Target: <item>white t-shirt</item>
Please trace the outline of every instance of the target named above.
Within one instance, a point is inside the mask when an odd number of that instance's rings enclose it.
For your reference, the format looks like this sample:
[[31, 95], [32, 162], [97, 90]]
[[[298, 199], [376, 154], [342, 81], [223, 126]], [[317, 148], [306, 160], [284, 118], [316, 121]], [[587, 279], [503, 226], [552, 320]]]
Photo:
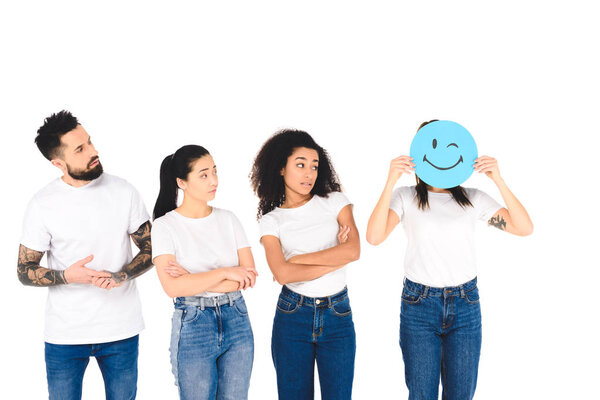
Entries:
[[399, 217], [405, 229], [408, 241], [404, 264], [406, 277], [412, 281], [434, 287], [456, 286], [473, 279], [477, 276], [474, 242], [475, 229], [477, 220], [487, 222], [502, 206], [484, 192], [471, 188], [465, 188], [467, 196], [473, 205], [462, 208], [449, 193], [438, 193], [428, 192], [428, 200], [430, 208], [423, 211], [418, 208], [417, 203], [415, 186], [398, 188], [393, 191], [390, 207]]
[[[237, 217], [230, 211], [213, 207], [211, 213], [203, 218], [187, 218], [174, 210], [155, 220], [152, 229], [152, 245], [153, 259], [158, 256], [168, 254], [174, 255], [178, 263], [191, 273], [207, 272], [216, 268], [238, 266], [239, 262], [237, 250], [243, 248], [250, 247], [244, 231]], [[201, 292], [197, 296], [217, 296], [224, 293], [208, 292]]]
[[[305, 204], [296, 208], [276, 208], [262, 217], [259, 222], [260, 236], [271, 235], [277, 237], [280, 241], [283, 253], [286, 260], [296, 255], [315, 252], [333, 247], [338, 244], [337, 235], [339, 228], [337, 218], [339, 213], [346, 205], [351, 204], [346, 196], [340, 192], [332, 192], [326, 198], [315, 195]], [[332, 295], [342, 290], [346, 284], [346, 266], [313, 280], [285, 284], [290, 290], [309, 297], [320, 297]]]
[[[104, 173], [100, 177], [81, 187], [72, 187], [59, 178], [53, 181], [34, 195], [27, 208], [24, 220], [21, 244], [33, 250], [47, 253], [48, 269], [64, 270], [74, 263], [92, 254], [95, 258], [85, 266], [91, 269], [117, 272], [132, 261], [132, 254], [130, 237], [149, 217], [140, 195], [131, 184], [120, 178]], [[144, 328], [141, 307], [135, 282], [131, 279], [121, 286], [108, 291], [89, 284], [74, 283], [49, 287], [46, 307], [45, 330], [45, 342], [57, 344], [86, 344], [110, 342], [134, 336]]]

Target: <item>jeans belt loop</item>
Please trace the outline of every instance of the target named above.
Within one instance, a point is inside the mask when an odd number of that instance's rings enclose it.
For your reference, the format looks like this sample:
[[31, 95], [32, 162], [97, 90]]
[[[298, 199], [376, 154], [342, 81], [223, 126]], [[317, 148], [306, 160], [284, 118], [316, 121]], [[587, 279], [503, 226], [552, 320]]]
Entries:
[[328, 307], [331, 307], [332, 303], [331, 298], [331, 296], [327, 296], [328, 303]]
[[465, 293], [463, 285], [461, 285], [459, 286], [460, 292], [460, 296], [461, 298], [465, 298]]
[[302, 305], [303, 303], [304, 297], [305, 296], [301, 295], [300, 294], [299, 305]]
[[429, 286], [425, 286], [425, 288], [422, 296], [424, 297], [422, 298], [426, 298], [428, 294], [429, 288]]
[[233, 300], [233, 296], [230, 292], [228, 293], [227, 294], [229, 301], [229, 306], [232, 307], [234, 302]]
[[201, 311], [204, 311], [205, 309], [204, 298], [202, 297], [200, 297], [200, 307]]

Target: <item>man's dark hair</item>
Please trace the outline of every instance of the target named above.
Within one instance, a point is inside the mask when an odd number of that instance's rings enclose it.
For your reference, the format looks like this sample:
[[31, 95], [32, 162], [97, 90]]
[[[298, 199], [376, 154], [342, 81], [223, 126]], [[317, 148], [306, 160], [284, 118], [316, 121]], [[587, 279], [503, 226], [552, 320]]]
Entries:
[[76, 117], [72, 115], [69, 111], [63, 110], [46, 118], [43, 125], [38, 130], [35, 142], [41, 153], [49, 160], [56, 158], [62, 153], [60, 138], [66, 133], [76, 128], [79, 123]]

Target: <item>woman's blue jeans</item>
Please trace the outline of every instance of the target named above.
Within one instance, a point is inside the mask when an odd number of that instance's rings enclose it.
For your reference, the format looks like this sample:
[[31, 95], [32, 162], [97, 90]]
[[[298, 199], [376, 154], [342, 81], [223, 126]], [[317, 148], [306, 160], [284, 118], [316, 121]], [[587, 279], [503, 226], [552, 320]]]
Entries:
[[447, 400], [468, 400], [473, 398], [475, 392], [481, 345], [481, 315], [476, 278], [466, 283], [455, 287], [438, 288], [425, 286], [406, 279], [403, 287], [400, 323], [400, 341], [405, 367], [405, 378], [409, 391], [409, 400], [437, 400], [440, 380], [443, 388], [442, 399]]
[[172, 369], [181, 400], [199, 399], [240, 400], [247, 399], [252, 366], [254, 350], [253, 335], [245, 302], [240, 292], [234, 292], [216, 297], [178, 297], [175, 302], [175, 308], [172, 321], [171, 352]]
[[279, 400], [308, 400], [314, 398], [314, 366], [316, 361], [318, 369], [322, 400], [343, 400], [351, 398], [356, 344], [354, 327], [347, 289], [331, 296], [315, 298], [303, 296], [290, 290], [284, 286], [278, 300], [272, 335], [272, 355], [276, 371]]

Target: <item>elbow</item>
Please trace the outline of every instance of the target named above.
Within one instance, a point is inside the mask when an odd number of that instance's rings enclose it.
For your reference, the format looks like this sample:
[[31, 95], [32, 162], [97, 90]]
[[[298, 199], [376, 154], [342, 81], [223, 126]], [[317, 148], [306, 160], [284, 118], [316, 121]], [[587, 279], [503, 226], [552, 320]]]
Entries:
[[370, 234], [368, 231], [366, 237], [368, 243], [374, 246], [376, 246], [382, 243], [383, 241], [381, 238], [377, 237], [373, 234]]
[[533, 232], [533, 224], [530, 224], [529, 226], [525, 228], [520, 230], [518, 233], [519, 236], [528, 236], [532, 234]]
[[351, 253], [350, 256], [351, 261], [356, 261], [360, 259], [360, 246], [356, 246]]

